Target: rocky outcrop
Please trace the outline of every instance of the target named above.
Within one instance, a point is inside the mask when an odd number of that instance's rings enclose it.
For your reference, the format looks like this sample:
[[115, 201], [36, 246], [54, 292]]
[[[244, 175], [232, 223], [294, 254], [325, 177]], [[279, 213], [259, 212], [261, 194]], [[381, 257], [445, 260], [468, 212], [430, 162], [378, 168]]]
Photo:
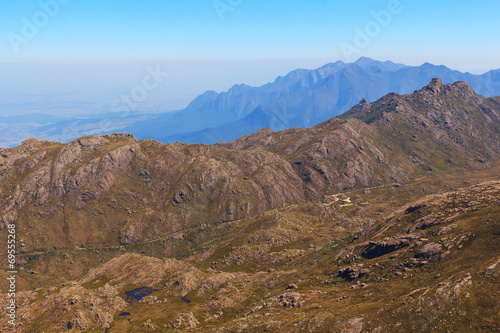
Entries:
[[302, 294], [295, 292], [286, 292], [274, 298], [274, 301], [276, 305], [284, 307], [298, 307], [296, 308], [303, 306], [305, 302], [305, 300]]
[[[58, 332], [70, 329], [85, 331], [96, 327], [109, 328], [115, 313], [124, 309], [127, 303], [118, 294], [123, 285], [111, 286], [107, 285], [95, 290], [86, 290], [80, 284], [72, 283], [72, 284], [61, 286], [58, 290], [50, 289], [44, 291], [43, 300], [35, 303], [29, 303], [35, 298], [37, 293], [25, 292], [19, 292], [17, 296], [18, 304], [23, 305], [18, 308], [15, 332], [28, 332], [40, 330], [47, 330], [53, 332]], [[35, 325], [36, 330], [32, 330], [25, 328], [26, 324]], [[46, 325], [38, 327], [38, 323], [42, 317]], [[47, 322], [51, 322], [50, 327], [47, 327]]]
[[436, 95], [440, 93], [443, 87], [443, 83], [441, 79], [437, 78], [434, 78], [428, 85], [423, 88], [426, 90], [427, 90]]
[[416, 253], [415, 257], [418, 258], [424, 258], [430, 260], [436, 260], [440, 258], [441, 256], [441, 252], [443, 248], [444, 247], [440, 244], [432, 242], [425, 245]]
[[365, 267], [364, 269], [362, 264], [358, 264], [360, 265], [355, 265], [343, 268], [338, 270], [337, 275], [338, 273], [338, 276], [342, 277], [348, 280], [354, 280], [369, 274], [370, 270], [366, 268]]
[[385, 239], [379, 242], [370, 242], [362, 252], [361, 254], [363, 257], [371, 259], [393, 252], [409, 245], [411, 237], [405, 236], [400, 237], [392, 238]]
[[177, 314], [176, 318], [166, 325], [167, 327], [176, 329], [180, 329], [195, 328], [198, 326], [199, 322], [195, 317], [192, 312], [187, 312], [189, 313], [181, 313]]
[[146, 227], [144, 223], [140, 220], [135, 221], [128, 218], [125, 227], [120, 230], [120, 236], [119, 234], [120, 243], [124, 245], [133, 244], [139, 242], [142, 238], [143, 231]]

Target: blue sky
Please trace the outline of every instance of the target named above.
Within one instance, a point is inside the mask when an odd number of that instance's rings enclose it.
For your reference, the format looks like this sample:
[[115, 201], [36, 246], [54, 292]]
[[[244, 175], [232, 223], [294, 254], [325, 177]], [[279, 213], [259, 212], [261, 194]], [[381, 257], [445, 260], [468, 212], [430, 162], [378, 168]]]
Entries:
[[[423, 0], [364, 0], [354, 1], [332, 0], [193, 0], [189, 1], [161, 0], [138, 1], [122, 0], [60, 0], [22, 1], [6, 0], [0, 2], [0, 77], [0, 90], [14, 87], [21, 93], [24, 87], [33, 92], [60, 91], [65, 87], [77, 90], [100, 84], [107, 87], [126, 85], [140, 77], [145, 64], [164, 64], [173, 75], [171, 85], [177, 84], [178, 94], [190, 98], [205, 89], [223, 90], [236, 83], [262, 84], [297, 67], [310, 68], [338, 60], [348, 61], [363, 56], [415, 65], [427, 62], [475, 72], [500, 68], [500, 21], [497, 16], [500, 11], [500, 0], [486, 0], [477, 2], [450, 0], [433, 1]], [[360, 31], [364, 32], [373, 27], [368, 45], [356, 45], [356, 38]], [[389, 8], [398, 8], [383, 25], [376, 22], [373, 13], [391, 13]], [[352, 46], [357, 50], [347, 57], [341, 46]], [[54, 2], [59, 8], [51, 15], [46, 15], [42, 7], [54, 9]], [[26, 21], [35, 26], [36, 32], [26, 30]]]

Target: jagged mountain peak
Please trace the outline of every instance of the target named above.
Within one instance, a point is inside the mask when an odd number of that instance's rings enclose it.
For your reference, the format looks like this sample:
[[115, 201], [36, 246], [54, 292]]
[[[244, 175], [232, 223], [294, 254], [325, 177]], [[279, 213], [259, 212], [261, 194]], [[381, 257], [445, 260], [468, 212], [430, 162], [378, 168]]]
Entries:
[[433, 78], [430, 83], [423, 88], [425, 90], [427, 90], [435, 94], [439, 94], [443, 86], [443, 83], [441, 79], [439, 78]]
[[[407, 121], [411, 116], [424, 119], [431, 119], [432, 122], [442, 122], [443, 126], [450, 126], [459, 128], [472, 117], [477, 117], [483, 121], [485, 116], [484, 112], [489, 112], [489, 108], [481, 106], [487, 100], [483, 96], [476, 94], [471, 86], [467, 82], [459, 81], [444, 85], [440, 78], [433, 78], [427, 85], [411, 94], [401, 95], [394, 93], [389, 93], [376, 101], [371, 103], [366, 103], [362, 101], [350, 110], [338, 117], [342, 119], [357, 118], [369, 124], [379, 121], [386, 122], [391, 122], [391, 119], [401, 118]], [[461, 101], [462, 105], [459, 108], [456, 101]]]
[[442, 80], [439, 78], [433, 78], [430, 83], [418, 91], [425, 94], [438, 95], [442, 93], [453, 94], [464, 98], [468, 98], [472, 96], [477, 95], [473, 88], [470, 84], [464, 81], [458, 81], [444, 85]]

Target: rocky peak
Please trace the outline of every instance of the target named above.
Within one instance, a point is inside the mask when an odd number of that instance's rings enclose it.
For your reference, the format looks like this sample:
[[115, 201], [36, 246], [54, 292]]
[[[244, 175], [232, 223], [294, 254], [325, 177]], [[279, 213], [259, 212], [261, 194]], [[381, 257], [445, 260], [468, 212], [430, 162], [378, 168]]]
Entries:
[[371, 103], [367, 102], [366, 98], [362, 98], [358, 105], [362, 110], [368, 109], [371, 105]]
[[104, 144], [108, 142], [109, 141], [103, 138], [105, 137], [91, 136], [86, 136], [76, 140], [80, 146], [85, 147], [95, 147], [95, 146]]
[[257, 137], [264, 137], [272, 134], [275, 132], [272, 129], [268, 128], [262, 128], [254, 133], [253, 135]]
[[439, 94], [441, 91], [443, 87], [443, 83], [441, 79], [439, 78], [433, 78], [429, 84], [422, 89], [433, 93], [434, 94]]
[[133, 134], [117, 132], [115, 133], [104, 135], [102, 137], [110, 139], [129, 139], [134, 141], [138, 141], [137, 140]]
[[473, 96], [475, 93], [471, 85], [466, 82], [462, 81], [458, 81], [451, 84], [451, 89], [462, 97], [467, 98]]
[[24, 140], [21, 145], [38, 146], [42, 144], [42, 143], [43, 142], [36, 138], [31, 138]]
[[245, 135], [233, 142], [237, 145], [234, 147], [239, 147], [239, 149], [249, 144], [260, 142], [260, 141], [274, 133], [275, 133], [272, 129], [268, 128], [263, 128], [250, 135]]

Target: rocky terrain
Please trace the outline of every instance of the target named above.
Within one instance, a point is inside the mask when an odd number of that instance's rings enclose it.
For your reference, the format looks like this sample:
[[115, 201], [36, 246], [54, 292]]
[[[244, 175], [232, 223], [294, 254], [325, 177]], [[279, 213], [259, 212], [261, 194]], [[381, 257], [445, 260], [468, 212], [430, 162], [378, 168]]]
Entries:
[[[17, 148], [0, 150], [0, 247], [7, 248], [7, 224], [15, 222], [18, 239], [18, 332], [65, 332], [69, 331], [110, 332], [178, 331], [223, 332], [331, 332], [490, 331], [500, 329], [498, 295], [500, 167], [500, 99], [478, 96], [466, 82], [444, 85], [436, 78], [430, 84], [410, 95], [390, 94], [371, 104], [363, 100], [348, 113], [308, 129], [295, 128], [278, 132], [265, 129], [232, 142], [213, 145], [173, 144], [165, 145], [124, 134], [84, 137], [66, 144], [29, 139]], [[7, 297], [0, 298], [0, 326], [8, 330], [5, 308]], [[135, 289], [146, 293], [138, 300], [128, 294]]]

